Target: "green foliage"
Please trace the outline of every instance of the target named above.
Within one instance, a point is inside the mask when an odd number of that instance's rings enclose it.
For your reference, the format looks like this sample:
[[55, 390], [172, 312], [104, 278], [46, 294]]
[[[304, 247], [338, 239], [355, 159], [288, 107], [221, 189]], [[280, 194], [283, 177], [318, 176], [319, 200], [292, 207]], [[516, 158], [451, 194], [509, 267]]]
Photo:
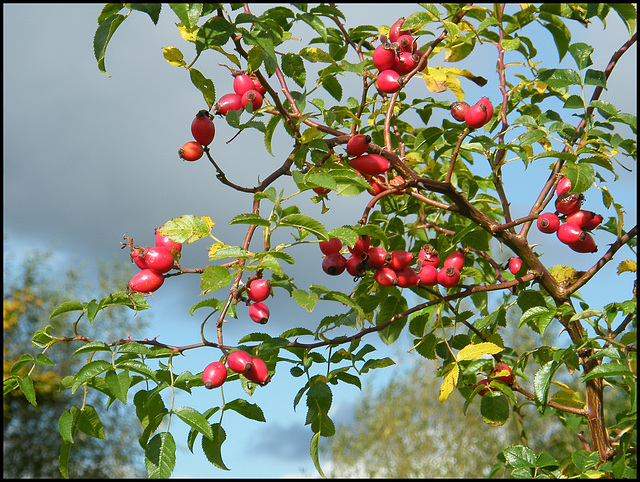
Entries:
[[[385, 344], [393, 344], [408, 332], [418, 355], [438, 362], [439, 400], [445, 404], [450, 394], [461, 393], [467, 409], [481, 390], [480, 417], [491, 426], [506, 426], [525, 405], [534, 404], [541, 417], [551, 411], [573, 430], [590, 414], [591, 452], [573, 451], [570, 466], [521, 444], [501, 451], [495, 471], [507, 468], [513, 476], [631, 474], [635, 471], [635, 403], [618, 413], [614, 424], [599, 412], [604, 380], [631, 401], [636, 394], [636, 298], [611, 300], [604, 311], [595, 309], [577, 293], [606, 263], [635, 251], [636, 226], [630, 229], [606, 175], [618, 177], [620, 157], [635, 162], [637, 154], [635, 134], [637, 119], [599, 98], [617, 61], [635, 41], [635, 36], [618, 50], [609, 66], [593, 66], [594, 45], [572, 41], [570, 25], [576, 22], [587, 27], [596, 17], [604, 23], [613, 9], [634, 36], [637, 12], [632, 4], [421, 5], [405, 21], [423, 55], [417, 66], [402, 77], [400, 93], [388, 95], [377, 88], [372, 53], [389, 26], [362, 25], [349, 29], [340, 8], [329, 5], [278, 5], [256, 16], [246, 4], [171, 4], [181, 37], [194, 48], [190, 62], [177, 47], [163, 49], [168, 64], [188, 70], [189, 79], [214, 114], [217, 91], [201, 55], [221, 55], [256, 76], [267, 90], [267, 104], [255, 110], [229, 112], [223, 119], [234, 129], [257, 131], [271, 156], [275, 134], [291, 138], [290, 154], [253, 188], [232, 184], [205, 148], [220, 183], [247, 194], [247, 210], [234, 215], [230, 223], [248, 227], [244, 241], [221, 241], [212, 234], [213, 219], [189, 214], [167, 221], [160, 231], [176, 242], [190, 244], [212, 238], [208, 266], [191, 271], [178, 265], [170, 277], [197, 272], [204, 300], [192, 306], [189, 314], [208, 312], [194, 344], [179, 348], [153, 339], [92, 341], [78, 331], [85, 316], [92, 326], [103, 312], [122, 305], [139, 311], [148, 308], [143, 295], [123, 291], [86, 302], [70, 301], [60, 304], [50, 317], [79, 312], [72, 337], [59, 336], [47, 327], [37, 332], [32, 343], [43, 352], [36, 356], [19, 358], [4, 382], [5, 395], [20, 387], [30, 405], [38, 404], [32, 377], [17, 375], [24, 366], [48, 366], [44, 352], [72, 339], [84, 343], [73, 355], [86, 363], [60, 382], [63, 390], [99, 392], [112, 404], [132, 398], [143, 431], [140, 440], [149, 477], [170, 477], [175, 466], [176, 444], [170, 431], [158, 430], [176, 419], [189, 425], [188, 445], [191, 449], [199, 436], [207, 460], [224, 471], [222, 414], [229, 409], [255, 421], [265, 421], [259, 406], [238, 399], [201, 413], [190, 407], [173, 408], [175, 389], [189, 393], [204, 386], [200, 373], [174, 373], [173, 358], [186, 350], [218, 346], [225, 357], [234, 343], [265, 362], [270, 376], [282, 376], [285, 365], [302, 386], [294, 399], [294, 408], [305, 398], [306, 423], [312, 432], [310, 455], [321, 476], [320, 439], [336, 436], [337, 427], [329, 415], [334, 393], [344, 383], [361, 387], [361, 375], [396, 363], [390, 358], [373, 358], [373, 345], [360, 346], [362, 339], [376, 333]], [[352, 247], [360, 235], [370, 235], [372, 246], [418, 254], [427, 242], [444, 258], [460, 248], [466, 256], [459, 286], [383, 286], [376, 282], [371, 268], [360, 273], [350, 294], [320, 285], [298, 286], [287, 270], [296, 262], [291, 249], [336, 237]], [[547, 266], [542, 252], [527, 239], [535, 220], [553, 199], [553, 191], [561, 175], [572, 181], [571, 194], [599, 188], [606, 207], [616, 211], [598, 227], [611, 241], [603, 256], [593, 255], [594, 266], [586, 272]], [[313, 314], [318, 301], [332, 301], [336, 311], [318, 320], [316, 330], [292, 327], [276, 338], [256, 331], [230, 344], [222, 338], [224, 317], [236, 317], [236, 303], [246, 300], [247, 282], [254, 278], [266, 278], [279, 295], [284, 289], [306, 311]], [[295, 199], [320, 186], [350, 199], [373, 187], [336, 149], [358, 133], [370, 135], [369, 153], [382, 154], [393, 168], [382, 177], [383, 190], [366, 204], [361, 218], [338, 228], [301, 210]], [[467, 62], [481, 45], [495, 46], [500, 94], [493, 96], [494, 114], [483, 127], [473, 129], [446, 116], [439, 124], [431, 120], [450, 108], [438, 95], [447, 90], [464, 101], [466, 80], [485, 87], [487, 80], [468, 69]], [[105, 437], [98, 412], [85, 402], [66, 411], [60, 419], [60, 472], [68, 477], [70, 447], [79, 432], [95, 438]], [[157, 4], [107, 4], [100, 14], [93, 46], [99, 70], [106, 74], [105, 53], [115, 31], [133, 11], [146, 13], [156, 25], [162, 8]], [[524, 171], [543, 162], [550, 174], [532, 205], [519, 214], [506, 191], [506, 164], [521, 163]], [[518, 336], [544, 335], [552, 326], [565, 328], [570, 338], [520, 351], [503, 338], [508, 319], [519, 319]], [[542, 26], [554, 40], [561, 66], [552, 65], [547, 52], [541, 55], [533, 26]], [[574, 387], [551, 393], [564, 368], [583, 384], [584, 400]], [[493, 361], [505, 357], [517, 378], [507, 382], [490, 375]], [[502, 248], [523, 260], [524, 269], [515, 275], [501, 268]], [[410, 98], [404, 87], [421, 79], [434, 97]], [[239, 381], [250, 397], [259, 385], [230, 371], [226, 384]], [[311, 31], [303, 46], [290, 42], [294, 26], [303, 25]], [[204, 325], [217, 322], [217, 341], [204, 339]], [[435, 55], [444, 50], [447, 64], [459, 61], [459, 67], [435, 65]], [[358, 98], [345, 96], [345, 84], [362, 85]], [[262, 234], [264, 250], [249, 252], [251, 239]], [[619, 272], [636, 271], [632, 260], [621, 260]], [[172, 403], [168, 408], [159, 394], [170, 390]], [[487, 386], [477, 386], [477, 374], [486, 373]], [[323, 195], [313, 197], [328, 212]], [[284, 233], [289, 241], [275, 245]], [[398, 467], [389, 476], [403, 475]], [[329, 357], [319, 350], [330, 347]]]

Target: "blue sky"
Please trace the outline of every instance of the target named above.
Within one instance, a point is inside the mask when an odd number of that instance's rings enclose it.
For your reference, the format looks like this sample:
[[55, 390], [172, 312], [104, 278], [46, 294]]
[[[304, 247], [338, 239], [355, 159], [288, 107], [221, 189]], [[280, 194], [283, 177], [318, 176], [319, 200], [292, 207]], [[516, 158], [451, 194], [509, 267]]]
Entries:
[[[246, 227], [227, 225], [235, 214], [251, 211], [251, 199], [219, 184], [207, 162], [186, 163], [178, 160], [177, 149], [191, 138], [189, 127], [195, 113], [206, 106], [200, 93], [190, 84], [186, 71], [169, 65], [162, 57], [162, 47], [175, 45], [191, 60], [193, 52], [177, 33], [175, 15], [166, 7], [156, 27], [145, 14], [134, 12], [114, 35], [105, 57], [109, 79], [97, 69], [92, 44], [101, 4], [58, 5], [3, 4], [3, 20], [3, 187], [5, 251], [19, 257], [24, 248], [52, 249], [62, 269], [76, 257], [130, 263], [119, 244], [125, 231], [139, 246], [153, 243], [153, 230], [167, 220], [184, 214], [209, 215], [216, 223], [213, 233], [228, 244], [241, 244]], [[278, 477], [316, 472], [309, 456], [310, 428], [304, 426], [304, 401], [294, 413], [291, 403], [301, 384], [282, 370], [267, 387], [258, 389], [250, 401], [262, 407], [268, 423], [249, 422], [231, 412], [225, 415], [226, 440], [222, 455], [231, 472], [222, 472], [210, 465], [201, 453], [178, 452], [174, 477]], [[152, 299], [154, 325], [145, 332], [133, 334], [178, 345], [198, 342], [201, 316], [190, 317], [188, 308], [200, 300], [198, 278], [185, 276], [169, 279]], [[231, 180], [253, 184], [259, 175], [263, 179], [288, 152], [290, 141], [274, 142], [274, 158], [264, 151], [260, 132], [244, 132], [228, 145], [235, 132], [218, 119], [212, 152]], [[546, 164], [530, 166], [522, 183], [523, 167], [515, 161], [504, 168], [504, 176], [521, 180], [506, 185], [514, 213], [525, 214], [548, 173]], [[270, 302], [271, 322], [260, 329], [275, 337], [290, 326], [314, 327], [319, 317], [333, 307], [320, 306], [312, 315], [301, 309], [282, 291]], [[602, 98], [636, 115], [636, 50], [635, 45], [615, 71]], [[421, 8], [411, 4], [341, 4], [349, 28], [360, 22], [380, 26]], [[354, 285], [348, 276], [328, 280], [320, 268], [321, 254], [317, 248], [307, 246], [292, 254], [303, 254], [290, 273], [302, 288], [317, 282], [348, 291]], [[612, 53], [628, 38], [627, 30], [613, 13], [604, 35], [598, 20], [589, 38], [583, 28], [575, 28], [573, 41], [604, 42], [604, 47], [593, 55], [594, 69], [603, 69]], [[342, 200], [330, 194], [329, 212], [324, 215], [309, 199], [296, 203], [331, 229], [358, 220], [368, 194]], [[494, 52], [486, 45], [461, 65], [490, 81], [483, 89], [463, 80], [468, 98], [498, 97]], [[546, 237], [532, 230], [530, 242], [541, 243], [547, 265], [570, 264], [579, 269], [589, 268], [597, 258], [560, 249]], [[218, 97], [232, 90], [232, 79], [220, 54], [201, 58], [196, 67], [215, 82]], [[610, 263], [598, 275], [598, 280], [582, 292], [586, 298], [628, 289], [630, 282], [615, 275], [616, 263]], [[615, 200], [624, 204], [629, 228], [637, 221], [636, 165], [625, 162], [634, 172], [621, 179], [622, 193]], [[353, 386], [335, 388], [332, 415], [336, 421], [348, 419], [360, 392]], [[220, 355], [218, 351], [194, 350], [178, 361], [180, 370], [197, 372]], [[176, 406], [187, 405], [202, 410], [220, 401], [219, 391], [200, 390], [191, 397], [179, 396]], [[182, 266], [195, 267], [206, 264], [206, 241], [183, 247]], [[230, 342], [257, 328], [245, 314], [225, 328], [225, 341]], [[547, 31], [540, 28], [535, 39], [543, 60], [557, 62], [557, 52]], [[407, 339], [397, 347], [386, 347], [375, 337], [365, 340], [379, 348], [377, 357], [401, 355], [409, 347]], [[380, 385], [402, 368], [402, 364], [364, 377], [364, 381]], [[608, 215], [598, 192], [588, 192], [585, 208]], [[407, 88], [409, 96], [433, 96], [416, 77]], [[171, 423], [179, 447], [184, 447], [187, 431], [178, 419]], [[237, 384], [227, 384], [224, 398], [248, 397]], [[601, 233], [595, 233], [601, 254], [610, 239]], [[346, 97], [357, 93], [358, 82], [343, 85]], [[300, 28], [298, 36], [309, 39], [310, 28]], [[440, 98], [455, 101], [451, 92], [444, 92]], [[300, 41], [291, 46], [294, 51], [306, 45]], [[442, 53], [431, 64], [442, 65]], [[564, 65], [575, 67], [567, 54]], [[258, 13], [268, 5], [254, 5]]]

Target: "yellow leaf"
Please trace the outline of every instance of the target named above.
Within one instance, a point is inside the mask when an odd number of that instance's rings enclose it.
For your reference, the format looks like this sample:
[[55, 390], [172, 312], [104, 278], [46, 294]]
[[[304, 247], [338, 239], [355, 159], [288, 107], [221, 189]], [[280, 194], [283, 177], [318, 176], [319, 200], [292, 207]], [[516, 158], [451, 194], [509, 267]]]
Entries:
[[195, 43], [196, 38], [199, 28], [197, 27], [191, 30], [188, 30], [185, 25], [181, 23], [177, 23], [176, 25], [182, 38], [187, 41]]
[[215, 225], [215, 224], [209, 216], [202, 216], [201, 219], [205, 224], [206, 225], [208, 230], [211, 231], [211, 230]]
[[444, 375], [443, 381], [440, 389], [439, 396], [439, 401], [442, 403], [447, 399], [457, 384], [459, 372], [459, 368], [457, 364], [453, 364], [452, 368]]
[[465, 95], [460, 82], [456, 76], [452, 74], [447, 74], [447, 86], [456, 97], [457, 101], [461, 102], [464, 101]]
[[548, 85], [542, 82], [536, 81], [534, 83], [536, 89], [538, 93], [542, 95], [546, 90]]
[[458, 354], [456, 358], [459, 361], [466, 360], [470, 360], [479, 358], [484, 355], [491, 354], [491, 355], [496, 354], [504, 350], [503, 348], [493, 343], [484, 342], [482, 343], [468, 345], [461, 349]]
[[447, 88], [446, 83], [446, 74], [442, 72], [438, 68], [430, 67], [427, 73], [427, 69], [421, 74], [425, 82], [426, 86], [431, 92], [438, 93], [446, 91]]
[[213, 243], [209, 249], [208, 253], [208, 257], [210, 258], [214, 256], [216, 252], [222, 248], [226, 247], [228, 246], [224, 243], [220, 242], [215, 242], [217, 243]]
[[185, 66], [187, 65], [183, 58], [183, 54], [179, 49], [175, 47], [170, 46], [163, 48], [163, 54], [166, 61], [173, 65], [179, 67]]

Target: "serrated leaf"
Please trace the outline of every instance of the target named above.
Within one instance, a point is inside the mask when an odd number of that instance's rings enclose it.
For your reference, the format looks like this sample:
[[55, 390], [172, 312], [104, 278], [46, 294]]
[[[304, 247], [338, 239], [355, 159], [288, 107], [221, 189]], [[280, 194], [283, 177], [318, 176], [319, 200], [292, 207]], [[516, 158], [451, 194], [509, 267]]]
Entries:
[[105, 343], [101, 341], [93, 341], [95, 342], [90, 342], [82, 346], [75, 350], [71, 357], [86, 353], [91, 353], [99, 351], [111, 351], [111, 348]]
[[109, 370], [105, 376], [105, 381], [114, 397], [126, 405], [127, 401], [127, 394], [132, 380], [127, 370], [125, 370], [117, 374], [114, 370]]
[[17, 375], [20, 370], [25, 366], [28, 364], [33, 362], [34, 360], [33, 356], [29, 354], [24, 354], [20, 356], [20, 357], [12, 366], [10, 371], [11, 375]]
[[187, 63], [185, 62], [184, 57], [182, 53], [178, 48], [171, 46], [163, 48], [163, 55], [166, 61], [170, 64], [174, 66], [181, 67], [186, 67]]
[[243, 214], [240, 214], [231, 219], [229, 222], [230, 225], [237, 224], [250, 224], [260, 226], [270, 226], [270, 222], [267, 220], [261, 217], [257, 214], [251, 213], [247, 213]]
[[194, 429], [202, 434], [209, 439], [213, 439], [213, 433], [212, 428], [208, 421], [200, 412], [190, 407], [178, 407], [172, 411], [182, 420]]
[[319, 460], [319, 443], [320, 433], [315, 433], [311, 440], [310, 447], [310, 454], [316, 468], [321, 477], [326, 478], [326, 477], [321, 468]]
[[76, 406], [72, 407], [61, 415], [58, 421], [58, 429], [61, 436], [63, 440], [69, 443], [74, 443], [73, 436], [75, 428], [74, 426], [77, 418], [79, 414], [79, 410]]
[[459, 367], [457, 363], [453, 363], [451, 368], [444, 376], [439, 392], [439, 400], [442, 404], [447, 399], [455, 387], [457, 383], [459, 374]]
[[107, 18], [101, 23], [99, 25], [94, 36], [94, 54], [98, 64], [99, 70], [107, 76], [105, 65], [105, 55], [108, 44], [113, 34], [121, 23], [125, 20], [125, 16], [119, 14], [115, 14]]
[[461, 349], [456, 357], [457, 361], [470, 360], [477, 359], [484, 355], [490, 355], [497, 354], [505, 349], [493, 343], [485, 342], [480, 343], [468, 345]]
[[214, 84], [212, 80], [205, 77], [201, 72], [194, 68], [190, 68], [189, 71], [191, 81], [202, 94], [205, 101], [208, 107], [211, 108], [216, 100], [216, 95], [215, 88]]
[[228, 269], [222, 266], [208, 266], [201, 275], [200, 282], [200, 286], [203, 294], [207, 294], [217, 290], [226, 286], [232, 282], [233, 276]]
[[112, 364], [104, 360], [94, 360], [83, 366], [73, 378], [72, 393], [74, 393], [81, 385], [95, 377], [112, 368]]
[[311, 62], [322, 62], [336, 64], [332, 56], [318, 47], [305, 47], [300, 51], [299, 55], [307, 60]]
[[547, 398], [550, 385], [553, 376], [558, 367], [558, 364], [552, 360], [541, 366], [534, 376], [534, 390], [535, 400], [539, 407], [546, 405]]
[[314, 293], [308, 293], [301, 289], [296, 289], [292, 294], [293, 297], [298, 304], [310, 313], [312, 312], [316, 304], [319, 299], [318, 295]]
[[106, 438], [103, 425], [94, 407], [88, 404], [86, 404], [80, 412], [78, 420], [78, 429], [89, 436], [100, 439], [106, 440]]
[[132, 371], [140, 374], [150, 379], [155, 380], [154, 372], [146, 365], [142, 362], [138, 360], [127, 359], [118, 362], [117, 367], [122, 369], [126, 368]]
[[318, 221], [307, 215], [301, 214], [290, 214], [280, 219], [278, 224], [281, 226], [295, 227], [309, 231], [321, 240], [328, 240], [328, 234], [326, 228]]
[[224, 410], [232, 410], [249, 419], [258, 421], [262, 422], [266, 422], [262, 409], [256, 404], [252, 404], [243, 399], [239, 398], [224, 404]]
[[538, 79], [553, 88], [560, 88], [567, 87], [571, 85], [581, 85], [581, 80], [580, 75], [575, 71], [571, 69], [550, 69], [540, 68], [538, 74]]
[[634, 373], [627, 368], [623, 366], [616, 362], [612, 362], [608, 363], [605, 363], [597, 366], [593, 369], [587, 374], [582, 377], [586, 381], [595, 378], [607, 377], [620, 376], [628, 376], [633, 377]]
[[53, 311], [49, 317], [50, 320], [57, 315], [73, 311], [83, 311], [85, 306], [81, 303], [76, 301], [68, 301], [63, 303], [57, 308]]
[[536, 457], [534, 452], [530, 448], [520, 445], [508, 447], [502, 452], [508, 464], [515, 468], [531, 468], [536, 467]]
[[211, 425], [213, 435], [212, 439], [204, 437], [202, 439], [202, 448], [208, 460], [215, 466], [223, 470], [229, 470], [223, 462], [221, 452], [221, 445], [226, 439], [226, 433], [219, 423]]
[[170, 432], [163, 432], [155, 435], [147, 444], [145, 451], [145, 464], [149, 478], [170, 478], [175, 466], [176, 446], [174, 439]]
[[198, 52], [218, 46], [221, 47], [225, 45], [231, 37], [234, 32], [234, 25], [229, 23], [225, 18], [216, 16], [206, 21], [198, 30], [196, 38], [196, 48]]
[[34, 406], [37, 406], [36, 395], [34, 385], [32, 380], [27, 373], [22, 378], [18, 377], [17, 379], [19, 386], [28, 402]]
[[278, 124], [283, 117], [278, 115], [276, 116], [272, 116], [268, 122], [265, 130], [264, 139], [264, 143], [267, 150], [274, 157], [271, 146], [273, 135]]

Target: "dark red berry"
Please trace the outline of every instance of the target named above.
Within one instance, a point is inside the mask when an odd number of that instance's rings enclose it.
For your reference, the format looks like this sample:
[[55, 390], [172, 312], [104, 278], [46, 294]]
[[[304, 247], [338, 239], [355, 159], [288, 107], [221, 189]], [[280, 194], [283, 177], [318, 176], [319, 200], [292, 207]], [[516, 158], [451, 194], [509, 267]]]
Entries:
[[242, 103], [242, 97], [239, 95], [234, 93], [230, 93], [222, 96], [218, 101], [216, 105], [216, 111], [222, 115], [226, 115], [230, 111], [234, 111], [243, 110], [244, 106]]
[[367, 254], [368, 254], [367, 263], [376, 268], [381, 268], [387, 265], [390, 259], [390, 255], [381, 247], [372, 247], [368, 249]]
[[215, 135], [215, 127], [211, 118], [207, 110], [202, 110], [197, 113], [191, 125], [191, 131], [195, 140], [204, 146], [208, 146], [212, 141]]
[[410, 264], [414, 257], [412, 253], [402, 250], [394, 250], [391, 254], [391, 258], [389, 262], [389, 266], [397, 272], [400, 271]]
[[164, 281], [164, 276], [160, 273], [151, 269], [143, 269], [133, 277], [128, 284], [128, 290], [139, 293], [150, 293], [155, 291], [161, 287]]
[[555, 205], [556, 211], [562, 214], [569, 215], [579, 210], [581, 206], [585, 196], [581, 193], [577, 194], [569, 194], [565, 192], [560, 195], [556, 198]]
[[250, 305], [248, 310], [250, 318], [255, 322], [261, 324], [265, 324], [268, 322], [270, 314], [269, 309], [265, 304], [260, 302], [257, 302]]
[[337, 238], [331, 238], [326, 241], [319, 241], [319, 247], [323, 254], [328, 255], [339, 252], [342, 248], [342, 242]]
[[485, 106], [486, 110], [487, 118], [487, 122], [492, 119], [493, 113], [494, 111], [493, 106], [490, 101], [487, 97], [482, 97], [478, 102], [477, 104], [481, 104]]
[[227, 368], [223, 363], [219, 362], [213, 362], [206, 367], [202, 373], [202, 377], [204, 384], [207, 389], [211, 389], [216, 388], [222, 385], [225, 381], [227, 377]]
[[435, 286], [438, 282], [437, 278], [438, 274], [438, 269], [431, 264], [423, 263], [422, 267], [418, 274], [419, 279], [421, 284], [427, 286]]
[[469, 107], [465, 115], [465, 121], [470, 128], [476, 129], [481, 127], [485, 125], [488, 121], [488, 115], [487, 108], [482, 104], [478, 103], [473, 106]]
[[235, 93], [241, 96], [250, 90], [255, 90], [254, 84], [251, 78], [246, 74], [239, 74], [234, 77], [233, 86]]
[[401, 30], [403, 23], [404, 25], [405, 18], [401, 17], [390, 27], [389, 36], [389, 42], [397, 42], [401, 35], [409, 34], [411, 32], [408, 30]]
[[360, 173], [366, 175], [379, 175], [384, 173], [389, 169], [390, 165], [389, 161], [381, 155], [375, 154], [366, 154], [355, 158], [350, 161], [350, 165]]
[[171, 270], [174, 266], [174, 259], [170, 250], [164, 247], [153, 247], [144, 249], [146, 250], [142, 256], [147, 267], [160, 273], [165, 273]]
[[248, 103], [251, 103], [252, 107], [254, 111], [258, 109], [262, 106], [263, 101], [263, 97], [258, 91], [251, 89], [244, 93], [241, 98], [241, 105], [244, 106]]
[[349, 251], [354, 255], [363, 257], [369, 249], [370, 245], [370, 236], [366, 235], [360, 235], [357, 240], [353, 247], [348, 247]]
[[[410, 52], [402, 51], [395, 57], [394, 62], [392, 69], [400, 75], [404, 75], [412, 71], [416, 66], [419, 60], [418, 56], [413, 54]], [[386, 91], [385, 89], [381, 87], [381, 90]]]
[[261, 83], [255, 74], [254, 75], [253, 73], [248, 76], [251, 78], [253, 85], [253, 90], [254, 90], [258, 91], [263, 97], [265, 95], [267, 91], [266, 89]]
[[584, 238], [575, 243], [569, 244], [569, 247], [574, 251], [581, 253], [590, 253], [597, 252], [597, 246], [592, 236], [588, 232], [584, 232]]
[[516, 257], [512, 257], [509, 261], [508, 266], [509, 270], [512, 274], [516, 275], [520, 269], [522, 265], [522, 261], [521, 259]]
[[557, 231], [560, 226], [560, 220], [556, 214], [548, 212], [542, 214], [538, 217], [537, 224], [538, 228], [541, 232], [549, 234], [557, 232]]
[[332, 276], [336, 276], [342, 274], [346, 268], [346, 264], [347, 260], [339, 253], [336, 252], [328, 255], [323, 259], [322, 266], [323, 271], [328, 274]]
[[160, 228], [156, 228], [155, 233], [155, 245], [158, 247], [164, 247], [168, 249], [173, 252], [181, 252], [182, 244], [172, 241], [168, 236], [159, 234], [158, 229]]
[[572, 186], [571, 182], [568, 178], [564, 177], [562, 177], [559, 181], [556, 187], [556, 190], [557, 196], [560, 196], [561, 194], [569, 192]]
[[365, 272], [364, 269], [364, 260], [361, 256], [352, 255], [347, 259], [346, 264], [346, 269], [348, 273], [355, 277], [359, 277], [363, 276]]
[[422, 247], [419, 252], [418, 257], [419, 259], [423, 260], [423, 264], [432, 264], [435, 268], [439, 268], [440, 262], [437, 250], [431, 245], [427, 244]]
[[457, 120], [461, 122], [465, 120], [466, 113], [470, 107], [469, 103], [463, 102], [456, 102], [451, 104], [450, 111], [452, 116]]
[[587, 231], [591, 231], [597, 227], [599, 225], [600, 225], [603, 220], [603, 217], [599, 214], [595, 214], [595, 216], [588, 223], [583, 226], [583, 229]]
[[398, 286], [402, 288], [408, 288], [413, 286], [417, 286], [420, 281], [418, 275], [414, 269], [409, 266], [403, 267], [403, 269], [396, 271], [396, 276], [398, 280]]
[[362, 156], [367, 150], [372, 137], [362, 134], [357, 134], [352, 137], [348, 142], [346, 146], [346, 151], [352, 156]]
[[506, 384], [511, 384], [513, 380], [513, 374], [511, 368], [506, 364], [502, 362], [498, 362], [493, 369], [489, 375], [490, 379], [497, 380], [502, 382]]
[[398, 43], [401, 50], [407, 52], [411, 52], [413, 47], [414, 39], [410, 34], [402, 34], [404, 35], [400, 35], [396, 41]]
[[393, 286], [398, 284], [398, 279], [395, 271], [387, 266], [385, 266], [374, 271], [374, 278], [380, 285], [385, 286]]
[[[591, 211], [582, 210], [578, 210], [573, 213], [567, 216], [566, 222], [573, 223], [586, 230], [587, 230], [586, 226], [588, 225], [592, 226], [592, 220], [593, 222], [595, 217], [599, 215]], [[601, 222], [602, 218], [600, 215], [600, 221], [596, 220], [594, 228]]]
[[261, 302], [267, 299], [270, 293], [270, 284], [267, 280], [260, 278], [251, 281], [247, 288], [247, 295], [251, 301], [256, 302]]

